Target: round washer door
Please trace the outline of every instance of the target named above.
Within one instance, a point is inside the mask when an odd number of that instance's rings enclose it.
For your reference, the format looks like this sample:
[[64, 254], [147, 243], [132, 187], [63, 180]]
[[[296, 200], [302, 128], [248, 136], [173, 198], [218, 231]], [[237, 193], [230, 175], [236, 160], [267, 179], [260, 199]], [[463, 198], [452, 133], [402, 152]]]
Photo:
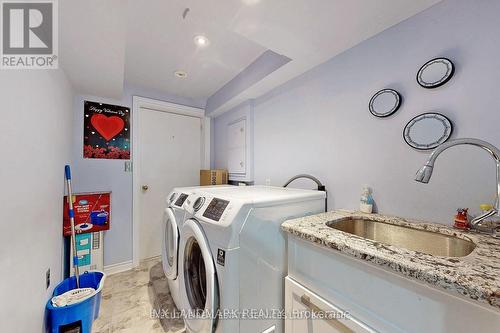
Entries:
[[172, 280], [176, 279], [178, 274], [178, 254], [179, 232], [178, 226], [172, 208], [166, 208], [164, 213], [163, 234], [162, 256], [163, 268], [166, 277]]
[[184, 224], [181, 230], [180, 240], [179, 265], [179, 273], [182, 277], [180, 283], [180, 301], [182, 310], [186, 311], [185, 323], [189, 332], [198, 333], [206, 333], [215, 331], [217, 320], [216, 316], [219, 309], [219, 293], [218, 284], [214, 260], [204, 233], [201, 227], [197, 221], [193, 219], [189, 219]]

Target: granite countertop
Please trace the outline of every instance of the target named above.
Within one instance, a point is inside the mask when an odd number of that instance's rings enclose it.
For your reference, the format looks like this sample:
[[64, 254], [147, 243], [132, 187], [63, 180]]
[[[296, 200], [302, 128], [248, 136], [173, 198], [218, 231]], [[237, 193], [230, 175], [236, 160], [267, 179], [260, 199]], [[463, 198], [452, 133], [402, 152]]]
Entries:
[[[457, 293], [492, 307], [500, 312], [500, 240], [487, 235], [457, 230], [449, 226], [377, 214], [368, 214], [344, 210], [337, 210], [329, 212], [286, 221], [281, 226], [283, 230], [295, 236], [374, 264], [379, 265], [396, 272], [404, 276], [418, 280], [453, 293]], [[327, 223], [341, 220], [350, 217], [367, 218], [386, 223], [439, 233], [469, 240], [475, 243], [476, 247], [470, 254], [464, 257], [440, 257], [409, 250], [363, 238], [328, 227]]]

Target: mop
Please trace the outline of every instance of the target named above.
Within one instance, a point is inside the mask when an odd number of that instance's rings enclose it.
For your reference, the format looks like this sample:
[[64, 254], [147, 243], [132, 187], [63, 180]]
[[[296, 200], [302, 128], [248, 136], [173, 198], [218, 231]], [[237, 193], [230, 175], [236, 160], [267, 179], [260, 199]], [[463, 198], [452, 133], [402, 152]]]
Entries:
[[71, 183], [71, 176], [70, 165], [65, 165], [65, 176], [67, 185], [68, 197], [69, 214], [71, 229], [71, 244], [73, 251], [73, 259], [72, 261], [74, 269], [76, 281], [76, 288], [58, 296], [52, 297], [52, 302], [53, 306], [58, 307], [65, 306], [77, 303], [96, 295], [96, 290], [92, 288], [80, 288], [78, 260], [77, 249], [75, 235], [74, 215], [73, 204], [73, 199]]

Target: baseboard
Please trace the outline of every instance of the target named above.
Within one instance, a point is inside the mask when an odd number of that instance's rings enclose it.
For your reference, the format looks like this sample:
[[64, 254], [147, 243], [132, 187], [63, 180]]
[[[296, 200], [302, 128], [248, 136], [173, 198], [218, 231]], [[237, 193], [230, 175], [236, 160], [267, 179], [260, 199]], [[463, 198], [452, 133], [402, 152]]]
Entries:
[[133, 263], [132, 260], [124, 262], [110, 265], [104, 266], [104, 271], [107, 275], [111, 275], [122, 272], [127, 271], [133, 268]]

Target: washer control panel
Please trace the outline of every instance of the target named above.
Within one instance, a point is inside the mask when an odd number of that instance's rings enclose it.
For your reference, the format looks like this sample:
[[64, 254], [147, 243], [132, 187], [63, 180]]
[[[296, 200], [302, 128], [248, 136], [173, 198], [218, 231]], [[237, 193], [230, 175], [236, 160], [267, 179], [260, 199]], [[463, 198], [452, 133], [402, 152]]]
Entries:
[[225, 210], [229, 203], [229, 201], [217, 198], [213, 198], [210, 202], [208, 206], [205, 210], [202, 216], [218, 222], [220, 219]]
[[182, 193], [181, 193], [175, 202], [175, 206], [182, 207], [182, 206], [188, 197], [188, 194]]

